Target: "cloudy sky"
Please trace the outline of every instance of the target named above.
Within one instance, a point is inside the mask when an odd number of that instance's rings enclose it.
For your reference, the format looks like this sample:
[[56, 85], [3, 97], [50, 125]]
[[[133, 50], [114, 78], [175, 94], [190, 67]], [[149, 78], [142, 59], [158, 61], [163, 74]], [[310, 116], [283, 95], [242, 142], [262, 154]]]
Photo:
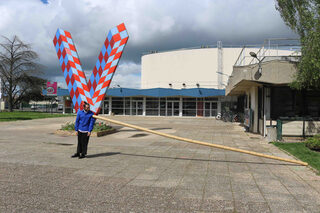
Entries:
[[32, 45], [33, 49], [40, 54], [40, 63], [46, 66], [43, 77], [52, 81], [58, 81], [60, 86], [66, 87], [52, 41], [58, 27], [70, 31], [76, 45], [83, 69], [90, 74], [109, 29], [123, 22], [126, 26], [130, 37], [120, 62], [112, 84], [124, 87], [140, 88], [141, 53], [153, 50], [162, 51], [204, 45], [215, 45], [220, 39], [224, 45], [260, 44], [267, 38], [275, 38], [284, 37], [297, 38], [285, 24], [276, 10], [274, 0], [0, 0], [0, 35], [11, 37], [16, 34], [23, 41]]

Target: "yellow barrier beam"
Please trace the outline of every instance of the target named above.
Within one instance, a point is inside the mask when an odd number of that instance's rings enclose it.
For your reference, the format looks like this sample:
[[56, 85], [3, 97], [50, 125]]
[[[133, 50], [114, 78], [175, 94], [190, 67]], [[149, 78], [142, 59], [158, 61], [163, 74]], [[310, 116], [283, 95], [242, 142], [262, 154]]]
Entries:
[[243, 153], [260, 157], [272, 159], [282, 161], [293, 163], [305, 166], [309, 165], [308, 164], [308, 163], [300, 161], [288, 159], [283, 158], [264, 154], [245, 150], [241, 149], [234, 148], [226, 146], [215, 144], [189, 139], [160, 132], [141, 127], [114, 120], [104, 117], [93, 115], [94, 118], [99, 119], [106, 121], [123, 126], [143, 131], [169, 138], [186, 142], [196, 144], [212, 147], [231, 151]]

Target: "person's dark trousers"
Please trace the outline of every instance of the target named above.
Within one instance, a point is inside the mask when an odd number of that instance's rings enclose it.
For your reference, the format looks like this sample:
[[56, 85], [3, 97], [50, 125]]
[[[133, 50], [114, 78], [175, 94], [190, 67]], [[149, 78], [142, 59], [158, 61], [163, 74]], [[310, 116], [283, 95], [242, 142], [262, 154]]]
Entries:
[[86, 134], [88, 133], [83, 133], [78, 131], [78, 140], [77, 153], [79, 154], [86, 155], [87, 153], [87, 148], [89, 140], [89, 137], [91, 137]]

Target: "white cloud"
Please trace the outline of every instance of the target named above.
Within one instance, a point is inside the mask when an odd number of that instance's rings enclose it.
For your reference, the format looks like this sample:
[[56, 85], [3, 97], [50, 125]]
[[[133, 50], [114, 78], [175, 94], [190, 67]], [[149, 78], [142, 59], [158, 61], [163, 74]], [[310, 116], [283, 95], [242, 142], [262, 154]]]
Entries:
[[46, 74], [48, 78], [61, 77], [62, 75], [52, 41], [58, 27], [70, 31], [77, 48], [84, 70], [92, 70], [109, 29], [120, 23], [125, 22], [130, 37], [122, 58], [114, 80], [136, 85], [131, 81], [139, 79], [140, 61], [140, 54], [145, 51], [157, 49], [164, 50], [208, 44], [216, 44], [217, 40], [234, 43], [250, 43], [260, 41], [267, 37], [290, 37], [294, 36], [284, 24], [274, 6], [274, 1], [266, 0], [201, 0], [173, 0], [169, 1], [153, 0], [79, 0], [75, 1], [67, 0], [50, 0], [48, 4], [44, 4], [39, 0], [9, 0], [0, 2], [0, 12], [1, 16], [0, 27], [0, 34], [9, 37], [17, 35], [24, 41], [31, 44], [40, 56], [40, 62], [47, 67]]
[[141, 76], [139, 75], [130, 74], [116, 73], [113, 78], [112, 83], [111, 82], [110, 88], [115, 87], [117, 87], [117, 85], [121, 86], [123, 88], [140, 88], [141, 83]]

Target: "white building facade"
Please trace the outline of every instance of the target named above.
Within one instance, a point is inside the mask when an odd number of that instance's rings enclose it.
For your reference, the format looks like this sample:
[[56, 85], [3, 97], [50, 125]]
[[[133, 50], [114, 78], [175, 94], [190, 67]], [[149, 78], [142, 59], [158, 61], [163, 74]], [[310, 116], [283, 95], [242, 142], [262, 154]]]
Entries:
[[[198, 87], [205, 88], [224, 89], [233, 70], [233, 67], [241, 54], [243, 55], [243, 60], [238, 63], [245, 63], [254, 59], [248, 54], [251, 52], [259, 53], [260, 48], [231, 48], [233, 47], [227, 48], [218, 47], [216, 48], [209, 48], [187, 49], [177, 50], [165, 52], [147, 54], [142, 56], [141, 63], [141, 89], [158, 88], [168, 88], [177, 89], [194, 88]], [[263, 54], [282, 55], [289, 55], [293, 51], [285, 50], [271, 49]]]

